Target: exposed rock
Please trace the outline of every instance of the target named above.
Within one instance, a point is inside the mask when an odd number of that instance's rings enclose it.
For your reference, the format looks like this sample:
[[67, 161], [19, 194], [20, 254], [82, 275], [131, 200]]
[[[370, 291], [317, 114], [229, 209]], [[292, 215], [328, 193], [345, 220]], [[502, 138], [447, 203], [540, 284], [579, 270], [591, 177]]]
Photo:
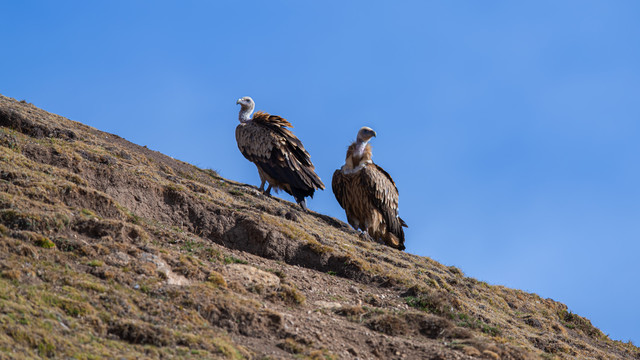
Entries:
[[230, 264], [225, 267], [225, 277], [228, 282], [233, 281], [237, 281], [247, 288], [250, 289], [258, 287], [265, 288], [274, 288], [280, 286], [280, 280], [276, 275], [259, 269], [253, 266], [243, 264], [239, 264]]
[[256, 187], [221, 178], [215, 171], [199, 168], [84, 125], [41, 110], [32, 105], [0, 96], [0, 316], [4, 337], [0, 337], [0, 349], [10, 349], [9, 357], [103, 358], [251, 358], [470, 359], [479, 357], [522, 360], [544, 358], [640, 358], [640, 351], [634, 345], [610, 340], [586, 319], [568, 311], [566, 305], [522, 291], [491, 285], [464, 276], [459, 270], [370, 241], [339, 220], [312, 211], [300, 212], [298, 205], [258, 192]]

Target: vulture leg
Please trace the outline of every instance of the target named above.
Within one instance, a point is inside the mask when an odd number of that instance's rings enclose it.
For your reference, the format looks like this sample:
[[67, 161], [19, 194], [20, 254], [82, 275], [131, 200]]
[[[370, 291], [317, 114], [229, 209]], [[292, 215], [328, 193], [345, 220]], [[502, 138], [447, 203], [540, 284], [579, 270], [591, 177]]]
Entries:
[[270, 196], [270, 192], [272, 188], [272, 186], [270, 183], [268, 187], [264, 192], [265, 194]]
[[306, 201], [307, 200], [303, 198], [299, 203], [299, 204], [304, 211], [307, 211]]
[[359, 237], [364, 241], [375, 242], [373, 238], [365, 231], [362, 231], [358, 230], [359, 232]]
[[264, 187], [266, 180], [261, 178], [261, 184], [259, 188], [260, 191], [264, 193], [265, 192]]

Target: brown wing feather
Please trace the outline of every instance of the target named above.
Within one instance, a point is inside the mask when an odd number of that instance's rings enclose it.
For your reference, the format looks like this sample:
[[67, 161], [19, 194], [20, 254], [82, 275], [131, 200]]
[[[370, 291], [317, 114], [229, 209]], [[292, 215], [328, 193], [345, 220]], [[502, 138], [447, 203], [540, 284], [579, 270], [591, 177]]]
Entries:
[[287, 121], [286, 119], [276, 115], [272, 115], [261, 111], [257, 111], [253, 116], [252, 121], [269, 125], [274, 125], [284, 127], [288, 127], [293, 128], [292, 124]]
[[332, 179], [332, 189], [335, 197], [338, 202], [343, 209], [345, 208], [346, 200], [345, 190], [344, 177], [340, 169], [339, 169], [334, 172]]
[[404, 241], [404, 232], [402, 228], [407, 226], [405, 222], [398, 216], [398, 206], [399, 194], [395, 183], [389, 174], [379, 166], [373, 163], [367, 165], [362, 171], [361, 179], [363, 188], [367, 189], [369, 198], [371, 199], [374, 205], [383, 215], [388, 226], [388, 230], [398, 237], [402, 241]]
[[259, 112], [254, 115], [254, 120], [248, 123], [240, 124], [236, 129], [236, 137], [239, 149], [247, 159], [255, 164], [276, 183], [271, 185], [278, 187], [279, 183], [285, 184], [281, 188], [295, 197], [299, 201], [308, 196], [312, 196], [316, 189], [324, 189], [324, 185], [314, 170], [309, 154], [305, 149], [300, 140], [284, 126], [292, 126], [289, 122], [278, 116]]
[[360, 180], [361, 172], [345, 174], [339, 169], [334, 172], [332, 180], [332, 189], [338, 202], [345, 211], [349, 224], [356, 229], [367, 230], [365, 223], [371, 216], [371, 204], [367, 196], [367, 192], [361, 185], [362, 181]]

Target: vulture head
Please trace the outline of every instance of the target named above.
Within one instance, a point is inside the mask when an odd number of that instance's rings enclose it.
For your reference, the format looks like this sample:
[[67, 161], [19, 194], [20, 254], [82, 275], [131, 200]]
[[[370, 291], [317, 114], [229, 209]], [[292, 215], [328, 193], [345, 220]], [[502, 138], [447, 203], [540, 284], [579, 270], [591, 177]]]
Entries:
[[237, 100], [236, 104], [240, 104], [242, 108], [252, 108], [256, 105], [255, 104], [252, 98], [248, 96], [246, 96]]
[[240, 122], [244, 123], [245, 122], [249, 121], [251, 118], [251, 114], [255, 108], [255, 104], [252, 98], [248, 96], [246, 96], [237, 100], [236, 103], [241, 105], [241, 108], [239, 116]]
[[358, 132], [357, 137], [357, 141], [361, 143], [365, 143], [369, 141], [372, 137], [376, 137], [376, 132], [372, 129], [368, 127], [362, 127]]

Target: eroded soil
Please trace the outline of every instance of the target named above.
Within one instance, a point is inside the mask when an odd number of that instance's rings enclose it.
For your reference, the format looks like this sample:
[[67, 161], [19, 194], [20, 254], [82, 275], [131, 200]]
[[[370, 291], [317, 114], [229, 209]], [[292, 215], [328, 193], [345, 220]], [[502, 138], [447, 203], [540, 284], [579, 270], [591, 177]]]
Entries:
[[439, 359], [575, 359], [640, 358], [638, 347], [608, 339], [586, 319], [568, 312], [563, 304], [525, 292], [487, 284], [465, 276], [458, 269], [362, 239], [343, 222], [318, 213], [301, 211], [295, 204], [260, 194], [255, 187], [221, 178], [212, 170], [201, 169], [106, 133], [41, 110], [28, 103], [0, 97], [0, 357], [119, 358], [184, 358]]

